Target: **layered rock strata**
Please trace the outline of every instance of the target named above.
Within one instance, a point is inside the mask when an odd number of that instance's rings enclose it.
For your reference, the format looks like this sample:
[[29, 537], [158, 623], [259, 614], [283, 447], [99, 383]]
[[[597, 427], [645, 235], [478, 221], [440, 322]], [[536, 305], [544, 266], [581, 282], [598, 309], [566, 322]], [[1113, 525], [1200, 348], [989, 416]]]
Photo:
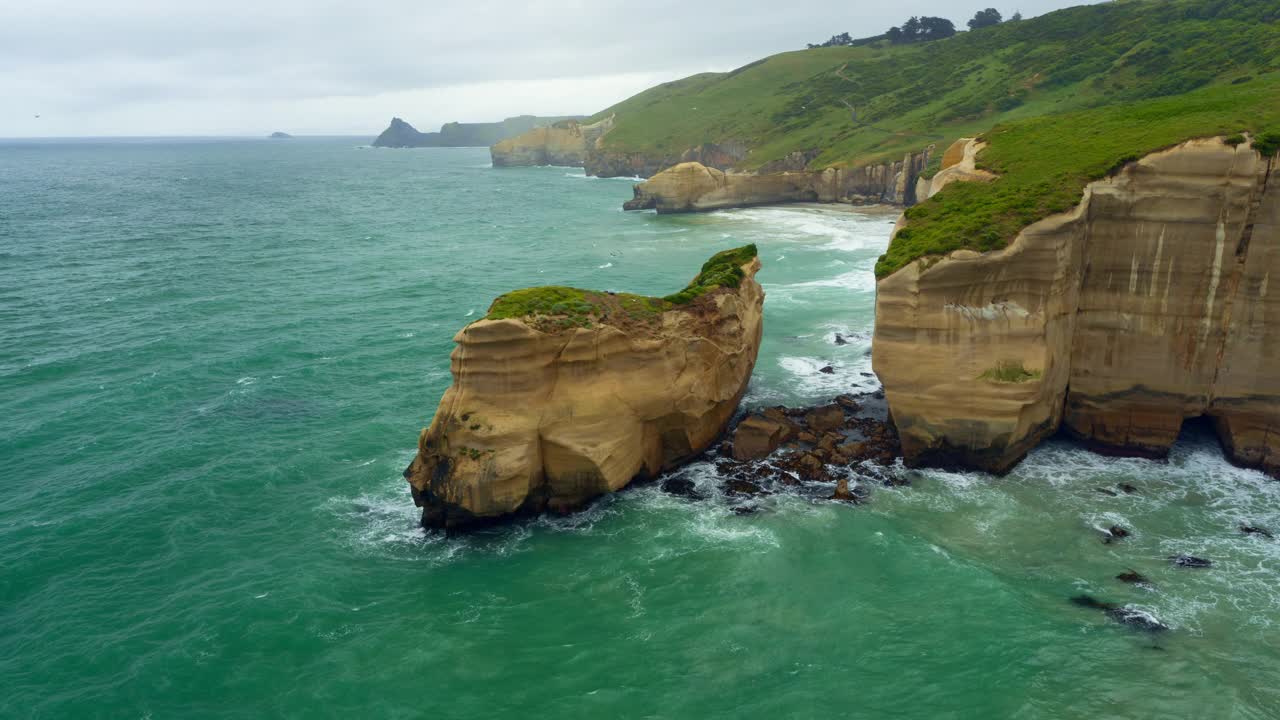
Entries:
[[606, 146], [603, 136], [588, 148], [584, 167], [587, 174], [600, 177], [632, 177], [649, 178], [666, 169], [685, 162], [696, 162], [708, 167], [723, 170], [730, 170], [746, 159], [750, 151], [745, 142], [727, 141], [716, 143], [706, 143], [687, 149], [679, 154], [668, 153], [658, 154], [639, 152], [625, 152], [612, 149]]
[[929, 154], [927, 150], [919, 153], [909, 153], [899, 162], [853, 168], [830, 168], [820, 171], [761, 173], [736, 173], [709, 168], [697, 162], [680, 163], [635, 186], [633, 199], [625, 203], [624, 210], [656, 209], [660, 213], [690, 212], [759, 205], [801, 202], [913, 205], [916, 201], [917, 181], [928, 162]]
[[583, 166], [587, 156], [587, 152], [613, 125], [613, 116], [592, 124], [582, 124], [575, 120], [568, 120], [545, 127], [537, 127], [517, 136], [499, 141], [490, 147], [491, 159], [494, 167], [539, 166], [551, 165], [562, 166]]
[[1129, 164], [1114, 176], [1089, 184], [1077, 208], [1026, 227], [1006, 249], [984, 254], [963, 250], [914, 262], [878, 282], [873, 366], [884, 385], [907, 465], [956, 465], [1006, 472], [1041, 440], [1061, 428], [1102, 451], [1160, 457], [1168, 452], [1186, 418], [1211, 417], [1231, 460], [1276, 474], [1280, 469], [1280, 298], [1268, 287], [1271, 271], [1280, 272], [1280, 189], [1276, 158], [1264, 158], [1246, 143], [1235, 146], [1213, 139], [1192, 141]]
[[[743, 264], [717, 270], [718, 283], [685, 304], [604, 293], [588, 294], [600, 303], [584, 317], [565, 318], [556, 305], [547, 315], [478, 320], [457, 333], [451, 360], [453, 383], [444, 395], [430, 425], [420, 436], [418, 454], [405, 472], [416, 504], [423, 508], [423, 523], [430, 527], [455, 528], [521, 514], [570, 511], [599, 496], [682, 464], [710, 446], [723, 433], [747, 387], [761, 341], [763, 292], [755, 277], [760, 265], [752, 251]], [[740, 278], [734, 287], [723, 281], [725, 270]]]

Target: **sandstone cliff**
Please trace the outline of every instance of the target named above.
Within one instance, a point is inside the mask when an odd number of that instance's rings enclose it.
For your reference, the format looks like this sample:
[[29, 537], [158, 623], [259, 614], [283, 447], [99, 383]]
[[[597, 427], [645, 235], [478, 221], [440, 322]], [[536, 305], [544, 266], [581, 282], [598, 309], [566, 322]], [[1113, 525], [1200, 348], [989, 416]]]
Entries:
[[571, 510], [600, 495], [681, 464], [704, 450], [723, 433], [747, 387], [761, 339], [763, 292], [754, 277], [760, 266], [753, 246], [716, 255], [687, 289], [665, 299], [549, 287], [517, 292], [496, 300], [488, 316], [457, 333], [452, 360], [453, 383], [444, 395], [430, 426], [420, 436], [418, 455], [405, 472], [426, 526], [453, 528], [519, 514]]
[[882, 203], [908, 205], [916, 203], [917, 179], [928, 162], [929, 149], [919, 153], [909, 153], [899, 162], [853, 168], [830, 168], [821, 171], [775, 172], [752, 174], [721, 171], [693, 162], [682, 163], [666, 170], [635, 186], [633, 199], [623, 205], [626, 210], [655, 209], [660, 213], [677, 213], [759, 205], [804, 202], [871, 204]]
[[572, 120], [557, 123], [551, 126], [535, 128], [515, 137], [505, 139], [491, 146], [490, 150], [493, 167], [536, 166], [552, 165], [561, 166], [583, 166], [587, 155], [587, 148], [594, 146], [598, 139], [612, 127], [613, 118], [609, 117], [596, 123], [584, 125]]
[[710, 168], [729, 170], [736, 166], [747, 157], [749, 150], [745, 143], [729, 141], [718, 143], [706, 143], [687, 149], [678, 155], [670, 153], [659, 154], [636, 152], [620, 152], [609, 148], [602, 135], [594, 144], [588, 146], [584, 167], [587, 174], [600, 177], [634, 177], [649, 178], [666, 169], [685, 162], [696, 162]]
[[1280, 271], [1280, 193], [1276, 158], [1265, 158], [1245, 144], [1234, 147], [1216, 139], [1192, 141], [1131, 163], [1111, 178], [1089, 184], [1077, 208], [1028, 226], [1005, 250], [983, 254], [967, 250], [916, 261], [878, 282], [873, 366], [884, 385], [907, 463], [971, 466], [1004, 473], [1040, 440], [1061, 428], [1103, 451], [1151, 456], [1167, 454], [1185, 418], [1212, 417], [1228, 455], [1236, 462], [1278, 473], [1280, 462], [1280, 300], [1268, 288], [1271, 270]]

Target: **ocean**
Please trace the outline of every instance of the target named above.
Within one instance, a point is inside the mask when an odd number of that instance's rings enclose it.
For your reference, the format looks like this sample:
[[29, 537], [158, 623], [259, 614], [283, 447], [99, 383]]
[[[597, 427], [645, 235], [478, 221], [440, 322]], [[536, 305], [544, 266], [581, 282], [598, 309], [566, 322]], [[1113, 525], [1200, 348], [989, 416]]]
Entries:
[[[1045, 443], [1009, 476], [894, 469], [910, 486], [869, 485], [870, 503], [857, 507], [784, 493], [763, 498], [758, 514], [736, 516], [705, 461], [680, 470], [710, 496], [693, 502], [645, 484], [603, 499], [584, 511], [451, 538], [422, 531], [402, 473], [448, 382], [452, 335], [507, 289], [556, 283], [659, 295], [681, 288], [712, 253], [754, 241], [763, 262], [766, 334], [745, 406], [808, 404], [879, 387], [870, 370], [875, 258], [885, 249], [896, 210], [790, 206], [676, 216], [620, 212], [632, 184], [567, 168], [492, 169], [485, 149], [370, 150], [357, 139], [0, 142], [0, 718], [1163, 718], [1280, 718], [1280, 543], [1239, 531], [1242, 522], [1280, 532], [1280, 483], [1225, 463], [1210, 430], [1189, 424], [1168, 462], [1100, 457], [1062, 440]], [[1170, 629], [1142, 633], [1069, 600], [1083, 593], [1148, 615]], [[1210, 569], [1173, 568], [1167, 557], [1185, 553], [1212, 559]], [[1114, 578], [1132, 568], [1152, 581], [1139, 587]], [[1127, 527], [1132, 536], [1106, 545], [1103, 529]]]

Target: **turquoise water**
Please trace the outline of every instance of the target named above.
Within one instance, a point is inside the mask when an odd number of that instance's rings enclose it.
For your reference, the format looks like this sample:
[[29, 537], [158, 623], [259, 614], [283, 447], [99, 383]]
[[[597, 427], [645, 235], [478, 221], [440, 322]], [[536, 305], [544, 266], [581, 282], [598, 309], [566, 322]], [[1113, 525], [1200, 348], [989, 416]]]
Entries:
[[[884, 247], [894, 212], [773, 208], [680, 217], [620, 213], [631, 185], [562, 168], [491, 170], [484, 150], [374, 151], [336, 140], [0, 144], [0, 718], [484, 717], [809, 718], [1272, 718], [1280, 716], [1280, 557], [1277, 543], [1239, 533], [1241, 521], [1280, 531], [1280, 484], [1224, 463], [1210, 433], [1190, 427], [1168, 463], [1101, 458], [1064, 443], [1049, 443], [1010, 476], [904, 471], [912, 487], [872, 487], [872, 502], [860, 508], [774, 494], [753, 517], [734, 516], [705, 462], [683, 470], [713, 497], [692, 503], [646, 485], [604, 500], [584, 512], [453, 539], [423, 533], [400, 474], [448, 381], [451, 335], [504, 290], [543, 282], [661, 294], [681, 287], [711, 252], [756, 241], [765, 264], [766, 338], [746, 404], [805, 403], [875, 386], [867, 357], [875, 296], [871, 265]], [[1084, 592], [1146, 611], [1173, 629], [1155, 636], [1121, 627], [1067, 599]], [[1174, 570], [1165, 558], [1183, 552], [1213, 559], [1207, 570]], [[1154, 590], [1121, 584], [1113, 575], [1131, 568], [1152, 578]], [[1107, 546], [1096, 528], [1127, 526], [1134, 536]], [[1138, 487], [1135, 495], [1097, 493], [1124, 481]]]

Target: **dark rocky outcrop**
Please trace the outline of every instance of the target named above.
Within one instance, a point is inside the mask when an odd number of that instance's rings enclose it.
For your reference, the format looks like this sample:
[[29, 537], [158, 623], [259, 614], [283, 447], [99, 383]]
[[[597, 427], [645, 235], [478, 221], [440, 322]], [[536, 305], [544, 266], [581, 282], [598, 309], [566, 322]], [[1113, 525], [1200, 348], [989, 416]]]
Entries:
[[1117, 525], [1112, 525], [1110, 528], [1104, 531], [1103, 542], [1107, 544], [1129, 537], [1130, 533], [1127, 529]]
[[529, 115], [523, 115], [491, 123], [463, 123], [453, 122], [444, 124], [438, 132], [421, 132], [400, 118], [393, 118], [388, 127], [371, 144], [376, 147], [403, 148], [434, 147], [487, 147], [504, 139], [526, 132], [535, 128], [548, 126], [561, 121], [580, 119], [576, 116], [540, 117]]
[[1111, 603], [1100, 601], [1090, 595], [1080, 595], [1071, 598], [1071, 602], [1076, 605], [1087, 608], [1101, 610], [1110, 619], [1120, 624], [1142, 631], [1154, 633], [1166, 631], [1169, 627], [1150, 614], [1138, 609], [1121, 606]]
[[1148, 578], [1133, 570], [1129, 570], [1116, 576], [1117, 579], [1130, 584], [1150, 586], [1154, 584]]

